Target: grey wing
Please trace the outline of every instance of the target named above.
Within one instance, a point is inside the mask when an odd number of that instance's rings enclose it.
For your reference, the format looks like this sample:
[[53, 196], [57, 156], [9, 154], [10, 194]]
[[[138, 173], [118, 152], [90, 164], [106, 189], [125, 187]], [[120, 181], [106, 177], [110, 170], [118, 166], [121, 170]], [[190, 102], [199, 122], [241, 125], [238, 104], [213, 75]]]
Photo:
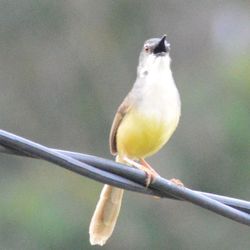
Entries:
[[131, 101], [130, 100], [129, 95], [128, 95], [119, 107], [115, 115], [112, 125], [110, 133], [109, 141], [110, 149], [111, 154], [116, 155], [117, 153], [117, 143], [116, 139], [117, 131], [123, 119], [130, 109], [131, 105]]

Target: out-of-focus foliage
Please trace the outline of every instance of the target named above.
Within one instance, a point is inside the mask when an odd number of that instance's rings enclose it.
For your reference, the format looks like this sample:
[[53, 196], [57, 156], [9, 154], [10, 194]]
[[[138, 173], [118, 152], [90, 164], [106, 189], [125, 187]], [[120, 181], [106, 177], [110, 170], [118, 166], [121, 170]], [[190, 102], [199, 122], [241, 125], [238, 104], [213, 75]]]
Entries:
[[[249, 151], [250, 141], [250, 28], [249, 1], [155, 1], [109, 0], [105, 1], [1, 0], [0, 5], [0, 104], [1, 128], [50, 146], [93, 154], [109, 158], [108, 135], [115, 110], [135, 81], [138, 56], [144, 40], [167, 33], [171, 46], [172, 68], [182, 99], [182, 115], [180, 124], [175, 134], [167, 146], [148, 161], [166, 178], [178, 177], [190, 188], [246, 199], [250, 198], [250, 155]], [[88, 240], [88, 225], [102, 185], [42, 161], [0, 155], [0, 249], [91, 249]], [[114, 234], [103, 249], [242, 249], [250, 249], [249, 228], [183, 202], [154, 199], [133, 193], [126, 193], [120, 217]]]

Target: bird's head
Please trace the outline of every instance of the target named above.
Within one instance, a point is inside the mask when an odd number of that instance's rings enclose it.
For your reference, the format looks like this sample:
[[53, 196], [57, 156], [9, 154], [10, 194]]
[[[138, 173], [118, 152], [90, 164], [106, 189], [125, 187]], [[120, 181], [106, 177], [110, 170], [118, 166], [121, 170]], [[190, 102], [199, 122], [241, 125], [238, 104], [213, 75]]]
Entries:
[[156, 68], [154, 67], [165, 68], [163, 67], [169, 68], [170, 64], [170, 56], [169, 58], [170, 45], [167, 41], [166, 39], [166, 35], [164, 35], [160, 38], [153, 38], [146, 40], [144, 44], [139, 58], [138, 73], [141, 76], [146, 75], [152, 70]]

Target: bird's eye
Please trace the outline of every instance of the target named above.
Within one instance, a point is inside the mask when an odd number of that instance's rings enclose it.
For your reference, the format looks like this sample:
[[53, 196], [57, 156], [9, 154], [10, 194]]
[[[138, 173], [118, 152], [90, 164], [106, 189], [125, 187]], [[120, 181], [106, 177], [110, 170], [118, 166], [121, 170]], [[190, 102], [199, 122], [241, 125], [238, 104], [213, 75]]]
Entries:
[[144, 45], [144, 51], [148, 53], [150, 52], [150, 48], [149, 45]]

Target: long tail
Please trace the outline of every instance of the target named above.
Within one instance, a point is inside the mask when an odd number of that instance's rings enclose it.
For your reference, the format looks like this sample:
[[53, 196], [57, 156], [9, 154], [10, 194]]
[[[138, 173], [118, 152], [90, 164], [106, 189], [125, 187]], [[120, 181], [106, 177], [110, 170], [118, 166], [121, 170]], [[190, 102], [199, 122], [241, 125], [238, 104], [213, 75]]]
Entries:
[[113, 232], [119, 213], [122, 201], [124, 190], [107, 185], [104, 185], [98, 202], [94, 213], [90, 223], [89, 231], [90, 237], [90, 241], [91, 245], [104, 245]]

